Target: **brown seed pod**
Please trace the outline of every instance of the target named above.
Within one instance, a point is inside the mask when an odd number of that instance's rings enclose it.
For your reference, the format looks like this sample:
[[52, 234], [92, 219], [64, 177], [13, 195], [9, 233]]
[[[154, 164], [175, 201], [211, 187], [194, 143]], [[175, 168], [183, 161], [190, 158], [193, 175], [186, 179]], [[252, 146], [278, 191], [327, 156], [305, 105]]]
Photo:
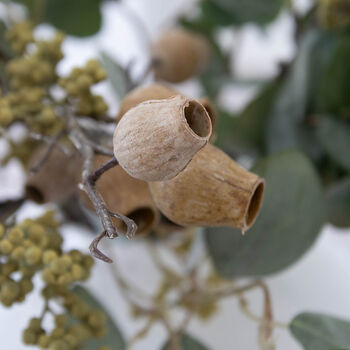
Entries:
[[165, 216], [177, 224], [185, 226], [227, 226], [239, 228], [244, 232], [253, 224], [258, 214], [262, 201], [264, 190], [264, 180], [258, 176], [245, 170], [238, 165], [227, 155], [213, 145], [209, 144], [200, 150], [184, 170], [174, 178], [168, 181], [154, 182], [149, 184], [152, 194], [157, 206]]
[[[181, 93], [170, 87], [166, 85], [158, 83], [153, 83], [146, 86], [140, 86], [134, 89], [127, 94], [123, 100], [121, 104], [119, 113], [117, 117], [117, 123], [121, 119], [124, 114], [132, 108], [143, 102], [150, 100], [156, 100], [167, 99], [176, 95], [182, 95]], [[211, 120], [212, 126], [212, 134], [209, 141], [213, 141], [215, 129], [216, 121], [216, 115], [214, 107], [210, 100], [206, 96], [198, 100], [203, 106], [206, 110]]]
[[164, 33], [152, 47], [152, 60], [154, 63], [154, 68], [155, 78], [174, 83], [182, 82], [201, 72], [207, 65], [210, 57], [211, 50], [208, 41], [200, 35], [181, 29], [173, 29]]
[[188, 163], [199, 150], [204, 147], [211, 135], [211, 121], [205, 109], [199, 102], [178, 95], [172, 98], [164, 100], [152, 100], [144, 102], [129, 110], [123, 117], [116, 127], [114, 134], [114, 155], [124, 170], [134, 177], [146, 181], [158, 181], [171, 179], [184, 169]]
[[[49, 157], [42, 165], [36, 173], [31, 173], [29, 172], [25, 186], [25, 197], [39, 203], [43, 203], [52, 202], [61, 203], [68, 199], [77, 190], [77, 186], [81, 178], [82, 159], [81, 159], [79, 154], [73, 151], [71, 155], [67, 155], [55, 146]], [[33, 155], [29, 162], [29, 169], [38, 164], [44, 155], [47, 149], [47, 146], [38, 149]]]
[[[146, 182], [135, 179], [129, 175], [119, 166], [109, 169], [97, 182], [97, 187], [107, 205], [109, 210], [122, 214], [134, 220], [138, 227], [137, 235], [149, 233], [158, 223], [159, 219], [159, 212], [153, 200]], [[81, 191], [81, 197], [83, 204], [93, 211], [94, 209], [92, 204], [85, 192]], [[94, 160], [94, 165], [96, 169], [110, 158], [105, 156], [96, 156]], [[124, 223], [121, 220], [113, 219], [115, 225], [122, 230], [126, 230]]]
[[139, 86], [132, 90], [126, 95], [122, 101], [117, 119], [118, 122], [124, 114], [132, 108], [145, 101], [150, 100], [155, 100], [166, 99], [178, 94], [180, 93], [166, 85], [158, 83], [151, 83], [153, 84]]

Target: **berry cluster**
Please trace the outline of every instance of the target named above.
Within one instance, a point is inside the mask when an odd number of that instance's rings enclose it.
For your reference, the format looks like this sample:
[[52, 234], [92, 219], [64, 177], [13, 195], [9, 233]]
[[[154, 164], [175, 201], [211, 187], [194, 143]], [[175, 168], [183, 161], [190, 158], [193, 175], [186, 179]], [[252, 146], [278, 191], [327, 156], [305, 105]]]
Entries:
[[9, 90], [7, 94], [0, 99], [0, 126], [5, 127], [16, 121], [21, 121], [25, 123], [34, 131], [50, 135], [59, 131], [62, 127], [62, 122], [56, 115], [51, 102], [49, 88], [57, 81], [56, 66], [63, 56], [61, 49], [61, 45], [64, 37], [62, 33], [57, 33], [55, 37], [51, 40], [40, 41], [33, 38], [33, 25], [26, 21], [15, 24], [7, 33], [7, 38], [14, 51], [20, 54], [9, 61], [6, 66], [6, 71], [8, 76]]
[[[24, 301], [27, 294], [33, 290], [33, 277], [40, 272], [45, 285], [42, 292], [45, 301], [45, 308], [40, 318], [32, 318], [23, 333], [23, 343], [30, 345], [36, 345], [43, 349], [58, 350], [64, 350], [79, 349], [86, 340], [95, 337], [104, 337], [106, 330], [106, 318], [103, 311], [93, 309], [84, 301], [71, 291], [70, 287], [72, 283], [85, 280], [89, 277], [94, 261], [89, 255], [85, 255], [76, 249], [65, 253], [61, 250], [62, 238], [58, 231], [59, 224], [55, 218], [53, 212], [49, 211], [37, 219], [27, 219], [10, 227], [0, 224], [0, 302], [5, 306], [9, 307], [15, 303]], [[43, 325], [43, 319], [49, 313], [55, 317], [55, 327], [47, 332]], [[54, 300], [61, 303], [65, 312], [57, 314], [50, 308], [50, 303]]]
[[106, 113], [108, 107], [102, 96], [93, 94], [91, 90], [91, 86], [107, 78], [105, 71], [97, 60], [89, 60], [83, 68], [74, 68], [68, 77], [60, 78], [58, 82], [60, 86], [64, 89], [68, 97], [76, 100], [77, 113], [80, 115], [89, 116], [96, 118]]

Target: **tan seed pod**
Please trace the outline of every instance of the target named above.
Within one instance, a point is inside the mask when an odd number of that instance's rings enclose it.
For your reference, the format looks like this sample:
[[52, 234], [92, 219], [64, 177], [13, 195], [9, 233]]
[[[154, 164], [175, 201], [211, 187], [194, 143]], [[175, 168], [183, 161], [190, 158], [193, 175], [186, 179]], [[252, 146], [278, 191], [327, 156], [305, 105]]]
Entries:
[[124, 98], [121, 103], [119, 113], [117, 117], [118, 122], [124, 114], [132, 108], [145, 101], [150, 100], [155, 100], [166, 99], [178, 94], [180, 93], [166, 85], [158, 83], [151, 83], [153, 84], [139, 86], [129, 92]]
[[[139, 235], [148, 233], [158, 224], [159, 218], [159, 212], [153, 200], [146, 182], [134, 178], [127, 174], [121, 167], [117, 166], [109, 170], [101, 176], [97, 183], [97, 187], [107, 205], [109, 210], [122, 214], [134, 220], [138, 227], [136, 234]], [[81, 190], [81, 198], [84, 205], [94, 211], [93, 205], [85, 193]], [[96, 156], [94, 160], [94, 165], [96, 169], [110, 158], [105, 156]], [[126, 230], [124, 223], [120, 220], [114, 219], [115, 225], [122, 230]]]
[[[182, 95], [181, 93], [170, 87], [166, 85], [158, 83], [151, 83], [153, 84], [140, 86], [134, 89], [127, 94], [123, 100], [121, 104], [119, 113], [117, 117], [117, 123], [121, 119], [124, 114], [132, 108], [143, 102], [150, 100], [156, 100], [167, 99], [172, 97], [176, 95]], [[212, 133], [210, 141], [213, 141], [214, 132], [215, 132], [216, 119], [216, 115], [214, 107], [210, 100], [206, 96], [198, 100], [203, 106], [206, 110], [211, 120], [212, 126]]]
[[166, 31], [157, 41], [153, 46], [151, 56], [154, 63], [154, 68], [155, 78], [158, 79], [174, 83], [178, 83], [188, 79], [198, 74], [207, 66], [210, 56], [211, 50], [208, 41], [202, 36], [179, 28]]
[[168, 181], [154, 182], [149, 184], [151, 192], [157, 206], [165, 216], [175, 223], [185, 226], [226, 226], [239, 228], [244, 232], [252, 226], [258, 214], [262, 201], [264, 190], [264, 180], [258, 176], [240, 167], [227, 155], [213, 145], [209, 144], [200, 150], [184, 170], [174, 178]]
[[[52, 202], [61, 203], [68, 199], [77, 189], [78, 184], [81, 179], [82, 160], [79, 154], [73, 151], [71, 155], [67, 155], [61, 150], [55, 147], [52, 151], [49, 157], [42, 165], [36, 173], [28, 173], [28, 175], [25, 186], [25, 193], [26, 197], [38, 203], [43, 203]], [[29, 169], [38, 164], [46, 152], [47, 146], [38, 149], [33, 155], [29, 162]]]
[[204, 147], [211, 135], [211, 121], [205, 109], [198, 101], [185, 98], [184, 96], [178, 95], [172, 98], [164, 100], [152, 100], [144, 102], [129, 110], [123, 117], [116, 127], [114, 134], [114, 155], [124, 170], [134, 177], [146, 181], [158, 181], [171, 179], [184, 169], [188, 163], [199, 150]]

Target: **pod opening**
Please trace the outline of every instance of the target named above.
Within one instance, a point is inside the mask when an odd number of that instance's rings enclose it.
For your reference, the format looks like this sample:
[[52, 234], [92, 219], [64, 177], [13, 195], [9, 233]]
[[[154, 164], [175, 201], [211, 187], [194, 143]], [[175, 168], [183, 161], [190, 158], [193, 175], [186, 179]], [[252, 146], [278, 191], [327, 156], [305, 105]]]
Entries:
[[262, 202], [264, 191], [265, 186], [264, 182], [261, 182], [255, 189], [253, 195], [250, 200], [246, 217], [246, 224], [249, 228], [254, 222], [259, 212]]
[[45, 203], [44, 202], [44, 196], [42, 192], [35, 186], [31, 185], [26, 185], [25, 190], [25, 194], [26, 198], [30, 199], [39, 204]]
[[[136, 234], [138, 235], [150, 232], [152, 228], [153, 228], [157, 221], [157, 213], [151, 208], [147, 207], [143, 207], [135, 210], [127, 214], [127, 217], [131, 219], [135, 222], [138, 227]], [[124, 222], [122, 222], [121, 227], [125, 232], [127, 230], [126, 226]]]
[[206, 138], [206, 137], [210, 136], [211, 130], [211, 122], [209, 117], [204, 107], [199, 103], [193, 100], [192, 99], [184, 109], [184, 115], [186, 119], [187, 123], [193, 132], [200, 137]]

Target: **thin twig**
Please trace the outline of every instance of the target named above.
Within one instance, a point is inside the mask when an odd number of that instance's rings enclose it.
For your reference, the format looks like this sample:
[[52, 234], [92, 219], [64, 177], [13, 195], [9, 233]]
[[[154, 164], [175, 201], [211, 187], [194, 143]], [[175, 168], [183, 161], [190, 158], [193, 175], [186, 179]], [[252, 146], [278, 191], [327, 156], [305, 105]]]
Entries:
[[31, 173], [37, 173], [43, 165], [49, 158], [54, 149], [57, 145], [61, 137], [65, 134], [65, 130], [62, 130], [59, 132], [51, 138], [45, 151], [41, 158], [38, 161], [30, 170]]

